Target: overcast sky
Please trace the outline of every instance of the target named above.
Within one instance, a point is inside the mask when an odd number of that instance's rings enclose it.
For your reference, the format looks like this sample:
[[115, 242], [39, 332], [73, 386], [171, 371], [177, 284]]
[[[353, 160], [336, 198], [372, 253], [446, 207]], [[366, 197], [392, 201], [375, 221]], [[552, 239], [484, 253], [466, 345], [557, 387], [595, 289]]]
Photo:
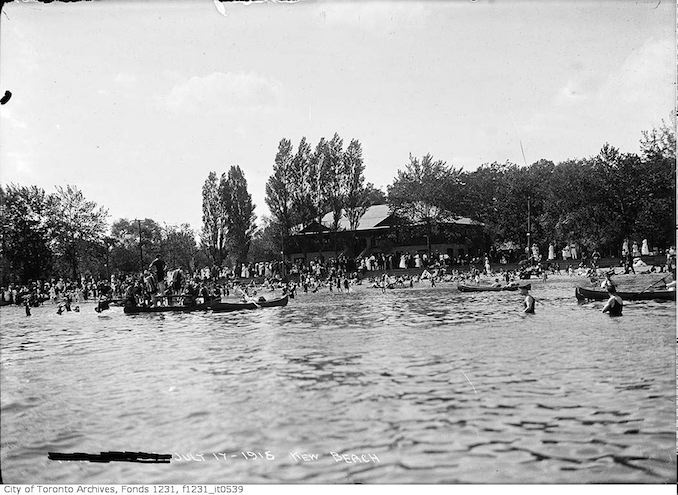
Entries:
[[201, 187], [209, 171], [224, 172], [237, 163], [244, 171], [260, 217], [267, 212], [263, 197], [280, 138], [288, 137], [296, 146], [303, 135], [315, 146], [320, 137], [340, 133], [346, 144], [355, 137], [363, 144], [367, 179], [384, 188], [412, 155], [428, 154], [469, 171], [488, 161], [523, 163], [521, 140], [528, 164], [542, 158], [555, 160], [595, 155], [606, 141], [626, 152], [637, 152], [641, 131], [655, 126], [674, 112], [675, 50], [674, 4], [657, 0], [576, 2], [454, 1], [314, 2], [217, 5], [211, 0], [165, 2], [114, 1], [40, 4], [17, 2], [5, 5], [1, 19], [0, 90], [12, 90], [12, 100], [0, 108], [0, 178], [3, 183], [36, 184], [51, 192], [55, 185], [74, 184], [109, 210], [112, 218], [149, 218], [172, 224], [188, 222], [198, 230], [201, 222]]

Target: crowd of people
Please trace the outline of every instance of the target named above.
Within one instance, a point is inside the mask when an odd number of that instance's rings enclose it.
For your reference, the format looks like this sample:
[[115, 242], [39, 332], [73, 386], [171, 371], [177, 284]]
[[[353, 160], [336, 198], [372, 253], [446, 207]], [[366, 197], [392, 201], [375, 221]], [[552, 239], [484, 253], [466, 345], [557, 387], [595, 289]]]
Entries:
[[[561, 274], [585, 276], [597, 281], [599, 253], [594, 252], [592, 257], [579, 259], [575, 262], [544, 261], [536, 249], [537, 258], [523, 258], [515, 268], [508, 268], [502, 263], [493, 262], [493, 254], [487, 253], [482, 257], [459, 256], [455, 258], [443, 253], [375, 253], [354, 258], [343, 255], [326, 258], [320, 255], [308, 260], [258, 262], [239, 265], [234, 269], [227, 267], [205, 267], [190, 275], [181, 269], [168, 270], [161, 256], [157, 256], [143, 273], [116, 275], [100, 280], [89, 275], [76, 280], [60, 278], [33, 281], [22, 285], [12, 284], [0, 288], [0, 305], [13, 304], [26, 306], [26, 311], [47, 301], [57, 304], [59, 313], [79, 309], [78, 304], [88, 301], [95, 301], [97, 311], [103, 311], [113, 303], [138, 306], [169, 305], [178, 304], [188, 306], [233, 296], [248, 300], [260, 300], [262, 292], [280, 291], [293, 297], [296, 291], [313, 292], [323, 289], [340, 292], [350, 292], [352, 286], [362, 284], [365, 279], [368, 286], [383, 289], [412, 287], [416, 283], [427, 281], [434, 287], [437, 282], [486, 283], [496, 286], [514, 284], [522, 279], [537, 277], [546, 280], [549, 275]], [[675, 272], [675, 250], [667, 250], [666, 265], [647, 265], [640, 259], [622, 259], [618, 262], [624, 273]], [[392, 274], [387, 273], [408, 268], [408, 273]]]

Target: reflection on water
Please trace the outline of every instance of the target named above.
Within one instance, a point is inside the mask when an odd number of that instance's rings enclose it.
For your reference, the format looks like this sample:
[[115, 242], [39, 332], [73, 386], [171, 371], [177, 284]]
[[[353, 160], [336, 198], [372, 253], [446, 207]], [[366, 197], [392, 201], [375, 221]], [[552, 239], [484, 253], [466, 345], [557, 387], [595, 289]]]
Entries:
[[[519, 311], [521, 298], [517, 293], [461, 294], [451, 286], [421, 287], [386, 292], [361, 288], [349, 294], [327, 293], [301, 294], [286, 307], [226, 314], [123, 315], [118, 307], [100, 316], [87, 304], [81, 313], [55, 314], [52, 307], [39, 308], [27, 319], [19, 308], [2, 308], [1, 457], [4, 481], [9, 482], [464, 482], [675, 482], [675, 304], [649, 301], [628, 304], [623, 318], [613, 319], [601, 314], [602, 302], [577, 305], [570, 280], [533, 284], [538, 314], [524, 317]], [[60, 463], [47, 460], [47, 451], [98, 453], [109, 449], [176, 454], [171, 465]], [[343, 454], [369, 460], [370, 453], [381, 461], [349, 463], [335, 460]], [[319, 454], [308, 462], [289, 453]]]

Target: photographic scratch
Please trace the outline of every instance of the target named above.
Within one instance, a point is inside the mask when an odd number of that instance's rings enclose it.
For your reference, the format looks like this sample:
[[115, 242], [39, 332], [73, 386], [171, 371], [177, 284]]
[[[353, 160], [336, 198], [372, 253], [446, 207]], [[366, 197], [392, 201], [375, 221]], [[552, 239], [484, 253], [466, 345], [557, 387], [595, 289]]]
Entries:
[[220, 0], [213, 0], [216, 9], [219, 13], [220, 14], [225, 17], [227, 16], [226, 10], [223, 4]]
[[473, 389], [475, 394], [477, 394], [477, 391], [472, 383], [469, 379], [467, 375], [462, 371], [461, 371], [464, 376]]

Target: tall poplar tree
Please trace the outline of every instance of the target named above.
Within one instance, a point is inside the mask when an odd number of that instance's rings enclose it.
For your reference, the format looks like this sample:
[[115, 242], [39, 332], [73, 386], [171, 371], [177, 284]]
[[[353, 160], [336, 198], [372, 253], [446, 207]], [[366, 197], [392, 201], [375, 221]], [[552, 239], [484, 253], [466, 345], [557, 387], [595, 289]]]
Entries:
[[266, 185], [266, 194], [265, 201], [270, 211], [275, 222], [279, 224], [280, 228], [280, 232], [279, 247], [281, 251], [285, 250], [290, 232], [293, 225], [293, 218], [291, 184], [293, 154], [291, 141], [284, 138], [280, 141], [276, 156], [272, 175], [270, 176]]
[[227, 189], [229, 196], [229, 218], [228, 243], [233, 260], [237, 263], [241, 263], [246, 261], [255, 228], [255, 219], [254, 208], [251, 195], [248, 191], [247, 186], [247, 182], [242, 171], [239, 166], [232, 166], [228, 172], [227, 181]]
[[210, 172], [203, 186], [202, 193], [203, 224], [201, 235], [201, 242], [215, 265], [220, 267], [228, 254], [228, 234], [230, 218], [229, 204], [231, 200], [225, 173], [218, 179], [215, 172]]

